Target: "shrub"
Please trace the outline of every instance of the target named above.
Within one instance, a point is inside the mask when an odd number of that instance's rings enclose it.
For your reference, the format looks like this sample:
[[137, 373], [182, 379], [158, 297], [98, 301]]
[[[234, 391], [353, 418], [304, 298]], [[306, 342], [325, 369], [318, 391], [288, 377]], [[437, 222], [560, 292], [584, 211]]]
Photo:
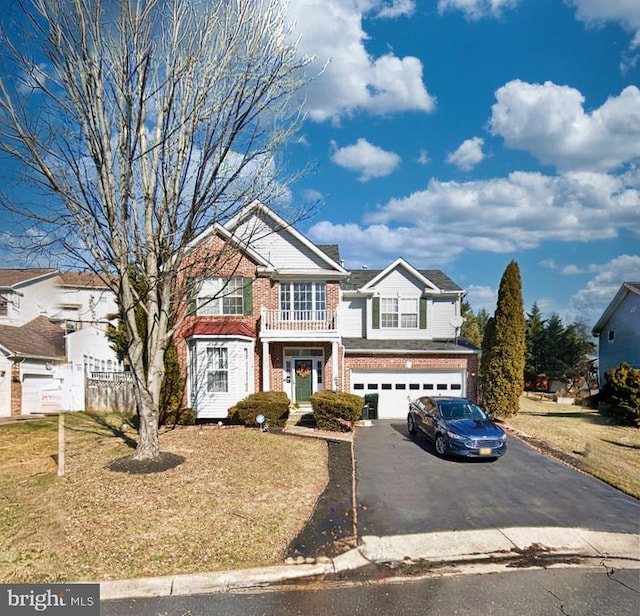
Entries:
[[325, 391], [321, 391], [312, 395], [310, 399], [317, 428], [323, 430], [341, 432], [345, 432], [353, 430], [354, 424], [360, 417], [362, 412], [364, 401], [362, 397], [354, 394], [339, 392]]
[[190, 408], [185, 408], [181, 409], [171, 410], [162, 414], [161, 425], [169, 426], [182, 425], [195, 425], [197, 417], [196, 411]]
[[614, 417], [620, 421], [634, 425], [640, 428], [640, 370], [632, 368], [627, 362], [622, 362], [617, 368], [607, 371], [605, 375], [605, 384], [600, 396], [602, 413]]
[[228, 410], [228, 416], [233, 423], [256, 427], [256, 417], [261, 414], [265, 417], [266, 424], [271, 427], [283, 427], [287, 420], [289, 413], [290, 401], [285, 392], [257, 392], [246, 397]]

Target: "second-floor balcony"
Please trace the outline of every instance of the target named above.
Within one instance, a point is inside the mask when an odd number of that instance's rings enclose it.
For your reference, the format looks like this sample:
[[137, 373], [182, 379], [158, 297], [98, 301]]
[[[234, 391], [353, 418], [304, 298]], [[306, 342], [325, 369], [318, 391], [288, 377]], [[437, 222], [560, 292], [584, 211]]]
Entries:
[[311, 310], [283, 310], [262, 308], [261, 315], [260, 335], [264, 338], [270, 335], [293, 338], [306, 337], [320, 337], [337, 334], [337, 309]]

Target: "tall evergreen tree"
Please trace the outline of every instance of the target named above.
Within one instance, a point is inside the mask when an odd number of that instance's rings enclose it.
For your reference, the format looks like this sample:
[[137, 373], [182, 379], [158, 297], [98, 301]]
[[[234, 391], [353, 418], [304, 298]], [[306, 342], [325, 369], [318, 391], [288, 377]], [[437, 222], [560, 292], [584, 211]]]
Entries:
[[482, 335], [475, 315], [468, 301], [462, 301], [461, 310], [461, 316], [465, 319], [460, 332], [463, 339], [477, 347], [480, 348], [482, 341]]
[[490, 317], [489, 312], [485, 308], [481, 308], [476, 315], [476, 319], [482, 337], [484, 337], [484, 332]]
[[525, 374], [533, 379], [534, 386], [535, 386], [536, 378], [543, 373], [544, 360], [545, 356], [545, 326], [546, 322], [538, 305], [535, 301], [529, 314], [527, 314], [525, 334], [526, 347], [525, 362]]
[[557, 313], [552, 313], [545, 325], [543, 349], [542, 351], [544, 360], [542, 366], [542, 370], [547, 376], [550, 382], [564, 379], [565, 366], [561, 356], [561, 352], [565, 330], [565, 328], [560, 317]]
[[525, 324], [521, 285], [521, 278], [518, 264], [512, 260], [505, 270], [500, 283], [496, 309], [493, 319], [492, 332], [485, 331], [485, 341], [487, 346], [488, 356], [483, 357], [483, 368], [481, 372], [483, 384], [483, 403], [488, 411], [498, 417], [506, 417], [516, 414], [519, 409], [519, 398], [523, 390], [525, 358]]

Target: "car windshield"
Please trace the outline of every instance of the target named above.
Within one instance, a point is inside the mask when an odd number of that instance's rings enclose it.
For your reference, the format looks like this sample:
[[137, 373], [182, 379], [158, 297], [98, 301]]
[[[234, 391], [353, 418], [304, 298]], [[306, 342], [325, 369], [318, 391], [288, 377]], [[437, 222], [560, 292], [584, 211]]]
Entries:
[[487, 419], [487, 415], [481, 408], [474, 404], [470, 403], [465, 403], [453, 402], [446, 404], [442, 404], [441, 411], [443, 418], [448, 419]]

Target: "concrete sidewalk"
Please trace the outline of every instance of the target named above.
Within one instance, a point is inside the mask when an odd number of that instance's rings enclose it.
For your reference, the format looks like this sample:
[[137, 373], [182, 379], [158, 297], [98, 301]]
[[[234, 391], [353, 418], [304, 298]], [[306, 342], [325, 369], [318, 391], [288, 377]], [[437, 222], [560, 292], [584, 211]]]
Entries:
[[513, 528], [444, 532], [384, 537], [364, 536], [359, 546], [333, 559], [321, 559], [309, 564], [289, 565], [221, 572], [100, 582], [101, 601], [139, 597], [181, 595], [226, 592], [235, 589], [258, 587], [294, 580], [357, 570], [373, 564], [398, 563], [417, 563], [439, 565], [446, 563], [453, 565], [484, 562], [506, 564], [523, 558], [524, 554], [541, 554], [558, 562], [565, 558], [575, 565], [576, 559], [586, 559], [590, 565], [595, 564], [588, 559], [597, 559], [597, 564], [630, 568], [640, 568], [640, 535], [594, 531], [577, 528], [545, 527]]

